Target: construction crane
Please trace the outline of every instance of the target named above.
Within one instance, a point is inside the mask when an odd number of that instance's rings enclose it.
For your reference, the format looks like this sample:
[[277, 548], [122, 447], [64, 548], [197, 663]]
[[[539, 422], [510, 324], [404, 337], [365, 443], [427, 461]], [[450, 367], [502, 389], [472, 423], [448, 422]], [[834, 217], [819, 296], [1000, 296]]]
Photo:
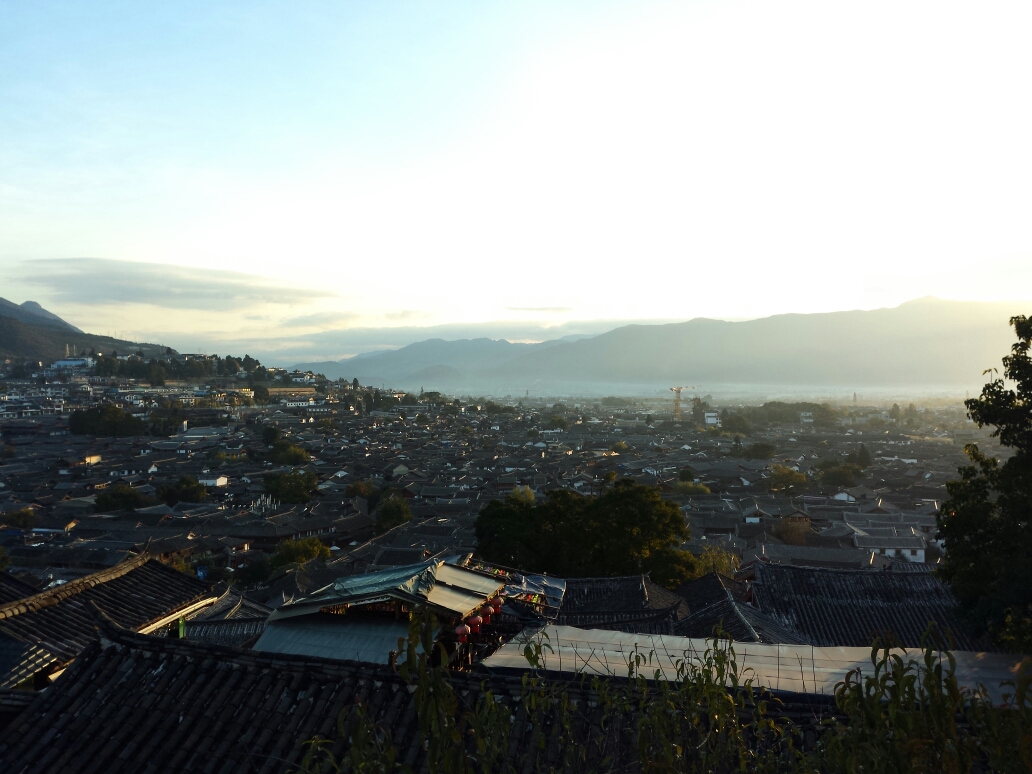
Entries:
[[697, 386], [678, 386], [669, 388], [674, 394], [674, 422], [680, 421], [681, 417], [681, 394], [683, 389], [697, 389]]

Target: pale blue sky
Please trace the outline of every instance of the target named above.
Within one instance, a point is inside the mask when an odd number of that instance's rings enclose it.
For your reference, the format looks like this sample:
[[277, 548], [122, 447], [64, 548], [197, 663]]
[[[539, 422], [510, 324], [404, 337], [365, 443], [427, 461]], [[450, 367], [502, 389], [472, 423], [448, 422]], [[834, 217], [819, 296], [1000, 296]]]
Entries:
[[[568, 325], [577, 320], [753, 316], [885, 305], [928, 294], [988, 300], [1032, 296], [1032, 188], [1032, 60], [1030, 7], [1020, 2], [795, 2], [245, 3], [17, 3], [0, 1], [0, 296], [18, 302], [33, 297], [83, 327], [149, 339], [188, 338], [212, 349], [283, 332], [305, 320], [307, 334], [347, 326], [436, 325], [510, 320], [515, 325]], [[974, 261], [984, 268], [977, 282], [964, 269]]]

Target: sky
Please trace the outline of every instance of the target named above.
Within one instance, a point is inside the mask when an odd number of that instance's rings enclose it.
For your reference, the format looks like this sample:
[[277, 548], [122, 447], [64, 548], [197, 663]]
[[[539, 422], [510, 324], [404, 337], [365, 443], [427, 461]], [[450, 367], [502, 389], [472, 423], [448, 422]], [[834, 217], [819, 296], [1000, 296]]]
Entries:
[[20, 3], [0, 0], [0, 295], [15, 302], [33, 299], [87, 331], [171, 345], [182, 351], [237, 352], [242, 347], [283, 359], [337, 358], [432, 336], [488, 335], [526, 341], [600, 331], [625, 321], [752, 318], [772, 314], [892, 306], [923, 295], [969, 300], [1032, 299], [1032, 49], [1032, 6], [1026, 2], [880, 2], [624, 1], [491, 3], [337, 2]]

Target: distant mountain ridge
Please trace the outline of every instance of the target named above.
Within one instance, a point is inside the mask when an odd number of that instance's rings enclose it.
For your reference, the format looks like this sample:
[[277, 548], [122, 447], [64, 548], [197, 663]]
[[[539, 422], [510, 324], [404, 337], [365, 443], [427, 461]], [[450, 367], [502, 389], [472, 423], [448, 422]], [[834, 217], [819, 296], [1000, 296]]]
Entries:
[[638, 384], [656, 386], [686, 384], [753, 384], [842, 387], [889, 386], [932, 386], [967, 388], [983, 383], [982, 371], [998, 365], [1014, 340], [1008, 321], [1012, 315], [1032, 313], [1027, 304], [1002, 302], [963, 302], [924, 298], [886, 309], [809, 314], [784, 314], [737, 323], [703, 318], [665, 325], [629, 325], [576, 341], [550, 341], [537, 344], [517, 344], [493, 339], [429, 340], [386, 352], [376, 352], [337, 362], [299, 364], [298, 368], [393, 387], [479, 391], [507, 388], [563, 389], [576, 385]]
[[65, 357], [71, 349], [80, 354], [91, 350], [108, 353], [115, 350], [125, 354], [142, 350], [147, 357], [162, 355], [166, 349], [163, 345], [144, 344], [86, 333], [45, 309], [32, 300], [19, 305], [0, 298], [0, 358], [50, 362]]
[[26, 324], [53, 327], [82, 334], [81, 330], [63, 320], [58, 316], [46, 310], [35, 301], [25, 301], [20, 306], [0, 297], [0, 316], [14, 319]]

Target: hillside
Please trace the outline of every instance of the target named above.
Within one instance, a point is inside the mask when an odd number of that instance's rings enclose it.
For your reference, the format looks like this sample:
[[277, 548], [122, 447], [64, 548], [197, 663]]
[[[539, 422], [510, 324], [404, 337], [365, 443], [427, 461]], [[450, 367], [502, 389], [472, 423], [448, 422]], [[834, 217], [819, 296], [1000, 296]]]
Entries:
[[54, 328], [61, 330], [79, 333], [83, 332], [65, 321], [58, 316], [48, 311], [34, 301], [27, 301], [19, 305], [0, 297], [0, 316], [13, 319], [26, 324]]
[[364, 382], [386, 381], [396, 387], [476, 391], [536, 389], [605, 389], [606, 385], [668, 386], [677, 384], [774, 385], [817, 387], [932, 387], [966, 389], [982, 385], [984, 369], [999, 365], [1014, 339], [1007, 320], [1013, 315], [1032, 312], [1021, 304], [945, 301], [928, 297], [887, 309], [810, 314], [787, 314], [740, 322], [699, 318], [677, 324], [624, 326], [591, 338], [520, 345], [486, 339], [420, 342], [391, 352], [372, 353], [340, 362], [334, 370]]
[[18, 306], [0, 298], [0, 357], [18, 360], [38, 360], [46, 363], [64, 357], [68, 348], [74, 347], [80, 353], [86, 351], [110, 352], [115, 350], [125, 354], [142, 350], [147, 357], [162, 355], [167, 350], [164, 346], [153, 344], [144, 344], [85, 333], [31, 302]]

